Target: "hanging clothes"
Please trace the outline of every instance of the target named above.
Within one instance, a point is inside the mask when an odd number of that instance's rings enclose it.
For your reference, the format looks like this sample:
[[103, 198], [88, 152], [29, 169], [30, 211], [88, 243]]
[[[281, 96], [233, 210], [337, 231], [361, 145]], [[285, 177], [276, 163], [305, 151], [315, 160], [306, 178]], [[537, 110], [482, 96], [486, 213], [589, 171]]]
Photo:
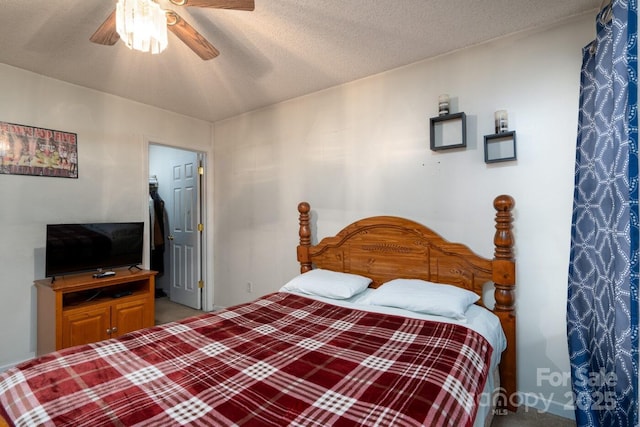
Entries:
[[160, 277], [164, 272], [165, 233], [165, 229], [168, 224], [166, 211], [164, 202], [157, 192], [157, 186], [150, 185], [150, 198], [149, 202], [150, 210], [150, 240], [151, 244], [150, 259], [151, 269], [157, 271]]

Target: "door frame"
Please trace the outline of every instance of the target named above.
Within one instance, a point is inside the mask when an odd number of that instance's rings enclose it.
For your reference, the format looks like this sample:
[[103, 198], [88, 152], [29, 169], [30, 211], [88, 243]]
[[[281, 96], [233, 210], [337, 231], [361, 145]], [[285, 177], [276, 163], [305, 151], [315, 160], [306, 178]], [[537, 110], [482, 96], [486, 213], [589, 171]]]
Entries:
[[[204, 150], [167, 143], [156, 137], [143, 136], [143, 174], [141, 178], [141, 200], [148, 200], [148, 182], [150, 169], [149, 147], [153, 145], [182, 150], [192, 151], [202, 158], [202, 163], [205, 172], [200, 181], [199, 202], [199, 207], [201, 214], [201, 222], [204, 226], [204, 230], [201, 234], [201, 249], [200, 254], [201, 278], [204, 282], [201, 298], [202, 311], [210, 311], [214, 309], [213, 291], [214, 287], [213, 278], [213, 251], [211, 242], [213, 242], [213, 222], [211, 216], [213, 209], [213, 179], [212, 162], [213, 154], [211, 149]], [[149, 233], [145, 233], [144, 252], [143, 261], [145, 268], [150, 268], [150, 250]], [[148, 207], [148, 203], [143, 203], [144, 219], [146, 230], [150, 225]]]

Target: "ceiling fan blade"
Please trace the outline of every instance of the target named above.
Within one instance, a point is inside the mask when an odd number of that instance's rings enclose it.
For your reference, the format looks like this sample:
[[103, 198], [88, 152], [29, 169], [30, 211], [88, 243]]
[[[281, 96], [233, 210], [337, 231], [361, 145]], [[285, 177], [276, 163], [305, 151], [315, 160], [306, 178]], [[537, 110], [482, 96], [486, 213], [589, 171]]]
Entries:
[[174, 4], [180, 6], [188, 6], [210, 8], [232, 9], [237, 10], [253, 11], [255, 8], [254, 0], [169, 0]]
[[212, 45], [199, 33], [190, 25], [176, 13], [173, 11], [166, 11], [168, 29], [174, 34], [201, 58], [204, 60], [208, 60], [214, 58], [219, 55], [219, 51]]
[[106, 45], [113, 45], [121, 38], [116, 31], [116, 11], [114, 10], [100, 26], [92, 36], [90, 37], [90, 41], [94, 43]]

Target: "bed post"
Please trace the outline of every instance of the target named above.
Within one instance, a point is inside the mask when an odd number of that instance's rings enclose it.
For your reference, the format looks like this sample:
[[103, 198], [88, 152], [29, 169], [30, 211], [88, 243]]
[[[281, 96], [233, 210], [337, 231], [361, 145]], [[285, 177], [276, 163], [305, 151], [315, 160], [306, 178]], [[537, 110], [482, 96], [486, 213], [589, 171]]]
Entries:
[[503, 401], [498, 404], [514, 412], [517, 408], [516, 353], [516, 328], [515, 295], [516, 278], [515, 271], [515, 260], [512, 249], [514, 242], [512, 231], [512, 210], [515, 204], [514, 198], [507, 195], [500, 195], [494, 199], [494, 207], [496, 211], [495, 226], [496, 230], [494, 238], [495, 249], [492, 273], [495, 289], [494, 293], [495, 301], [494, 313], [499, 316], [507, 341], [507, 347], [503, 353], [500, 366], [501, 386], [504, 392]]
[[304, 273], [312, 269], [312, 265], [309, 254], [309, 249], [311, 245], [310, 217], [309, 213], [310, 211], [310, 205], [306, 202], [302, 202], [298, 204], [299, 220], [299, 233], [300, 243], [297, 248], [297, 258], [300, 264], [300, 272]]

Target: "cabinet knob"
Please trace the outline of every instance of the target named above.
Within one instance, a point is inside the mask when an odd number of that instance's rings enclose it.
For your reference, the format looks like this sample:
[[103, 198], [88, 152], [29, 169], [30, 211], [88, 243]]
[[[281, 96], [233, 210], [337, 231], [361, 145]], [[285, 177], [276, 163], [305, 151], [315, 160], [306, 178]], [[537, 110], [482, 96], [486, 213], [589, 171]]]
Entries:
[[117, 331], [117, 327], [113, 327], [112, 329], [111, 327], [111, 333], [116, 333]]
[[106, 330], [106, 334], [109, 335], [110, 335], [112, 330], [110, 328]]

